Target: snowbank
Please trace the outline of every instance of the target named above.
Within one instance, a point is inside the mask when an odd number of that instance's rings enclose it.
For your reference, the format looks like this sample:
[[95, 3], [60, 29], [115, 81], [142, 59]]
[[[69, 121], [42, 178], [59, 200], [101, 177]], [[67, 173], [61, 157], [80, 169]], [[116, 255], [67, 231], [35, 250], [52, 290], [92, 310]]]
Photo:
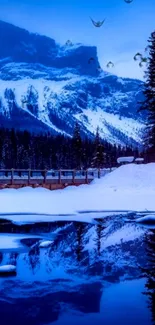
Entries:
[[0, 276], [3, 275], [11, 274], [10, 275], [17, 273], [16, 272], [16, 266], [12, 265], [4, 265], [0, 266]]
[[[52, 191], [36, 188], [38, 189], [32, 189], [28, 188], [24, 190], [0, 190], [0, 213], [29, 213], [38, 213], [42, 214], [42, 218], [40, 215], [39, 221], [44, 220], [44, 214], [54, 214], [56, 217], [50, 216], [46, 217], [48, 221], [57, 220], [57, 213], [59, 216], [59, 220], [64, 219], [71, 220], [71, 219], [88, 221], [89, 218], [92, 218], [92, 214], [86, 216], [86, 214], [79, 214], [76, 212], [84, 211], [89, 212], [94, 210], [94, 217], [98, 216], [97, 215], [96, 211], [111, 210], [128, 210], [141, 211], [150, 210], [155, 211], [155, 163], [143, 165], [131, 164], [122, 166], [113, 171], [113, 172], [98, 180], [94, 180], [91, 185], [84, 185], [77, 187], [69, 187], [63, 190]], [[32, 220], [30, 216], [16, 216], [17, 220]], [[3, 214], [2, 218], [7, 218]], [[34, 216], [34, 222], [37, 217]]]
[[36, 238], [34, 239], [38, 240], [42, 238], [42, 236], [29, 235], [23, 234], [13, 234], [3, 233], [5, 234], [0, 234], [0, 250], [9, 249], [17, 250], [19, 249], [23, 249], [24, 247], [24, 246], [21, 242], [21, 240], [25, 239]]
[[152, 163], [148, 164], [143, 164], [139, 165], [135, 164], [129, 164], [121, 166], [111, 173], [107, 175], [98, 182], [97, 180], [93, 181], [101, 187], [102, 185], [107, 188], [114, 188], [118, 190], [122, 189], [135, 190], [151, 190], [155, 191], [155, 163]]
[[44, 241], [40, 243], [39, 246], [41, 248], [47, 248], [53, 244], [53, 241]]

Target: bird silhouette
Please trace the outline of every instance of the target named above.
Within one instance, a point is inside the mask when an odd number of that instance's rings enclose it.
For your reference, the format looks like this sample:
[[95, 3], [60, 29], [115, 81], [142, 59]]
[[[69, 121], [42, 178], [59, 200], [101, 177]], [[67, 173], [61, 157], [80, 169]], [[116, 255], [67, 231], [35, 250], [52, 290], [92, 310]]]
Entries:
[[149, 60], [145, 57], [143, 57], [141, 61], [145, 63], [149, 62], [147, 61]]
[[69, 40], [67, 40], [65, 44], [68, 46], [71, 46], [72, 44], [73, 43]]
[[140, 63], [139, 61], [139, 66], [142, 67], [143, 67], [143, 63], [147, 63], [148, 61], [149, 60], [145, 57], [142, 57]]
[[140, 64], [141, 62], [141, 65], [139, 66], [143, 66], [143, 63], [148, 63], [148, 59], [145, 57], [144, 56], [141, 60]]
[[137, 52], [134, 57], [134, 60], [137, 61], [139, 57], [141, 59], [142, 58], [142, 54], [138, 52]]
[[102, 71], [102, 69], [99, 65], [96, 70], [100, 72]]
[[109, 61], [106, 66], [108, 67], [106, 68], [110, 68], [114, 67], [114, 63], [111, 61]]
[[91, 58], [89, 58], [88, 62], [90, 65], [90, 63], [95, 61], [95, 60], [92, 56]]
[[90, 18], [92, 22], [95, 27], [101, 27], [105, 21], [105, 18], [103, 21], [99, 21], [95, 22], [90, 16]]
[[129, 4], [134, 1], [132, 0], [123, 0], [127, 3]]

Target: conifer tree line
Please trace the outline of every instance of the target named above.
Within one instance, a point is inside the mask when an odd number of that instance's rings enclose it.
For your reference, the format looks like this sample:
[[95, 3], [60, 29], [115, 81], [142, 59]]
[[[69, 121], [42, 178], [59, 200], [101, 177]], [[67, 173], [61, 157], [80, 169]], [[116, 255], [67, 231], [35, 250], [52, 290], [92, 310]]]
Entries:
[[118, 157], [131, 155], [138, 156], [138, 151], [128, 147], [121, 148], [120, 146], [112, 145], [100, 139], [99, 130], [97, 128], [95, 139], [86, 138], [81, 138], [79, 125], [76, 123], [73, 133], [73, 137], [71, 138], [60, 135], [54, 136], [49, 133], [43, 134], [33, 134], [26, 131], [17, 131], [14, 129], [11, 130], [2, 128], [0, 130], [0, 169], [9, 169], [13, 168], [18, 169], [74, 169], [99, 168], [112, 167], [116, 166]]
[[148, 41], [148, 46], [149, 52], [147, 62], [147, 68], [145, 72], [145, 76], [146, 80], [145, 80], [143, 92], [144, 96], [144, 101], [139, 104], [141, 104], [139, 110], [139, 111], [144, 110], [146, 113], [146, 125], [144, 135], [144, 147], [148, 158], [148, 162], [153, 161], [155, 161], [155, 31], [153, 32], [152, 32], [150, 37]]

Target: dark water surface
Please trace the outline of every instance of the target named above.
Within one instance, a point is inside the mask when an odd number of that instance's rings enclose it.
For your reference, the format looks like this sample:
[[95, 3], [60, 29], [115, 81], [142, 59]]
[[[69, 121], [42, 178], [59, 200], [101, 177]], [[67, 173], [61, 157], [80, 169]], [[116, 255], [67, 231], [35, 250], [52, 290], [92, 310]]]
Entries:
[[[28, 234], [38, 236], [38, 238], [23, 239], [22, 243], [27, 250], [21, 251], [18, 247], [15, 251], [10, 248], [5, 250], [0, 248], [0, 265], [9, 264], [17, 265], [17, 275], [13, 277], [0, 278], [0, 325], [17, 325], [74, 324], [137, 325], [150, 325], [155, 324], [155, 230], [147, 229], [133, 223], [128, 223], [117, 215], [116, 219], [111, 217], [99, 221], [98, 225], [74, 222], [59, 222], [17, 226], [6, 221], [0, 223], [0, 237], [3, 233], [20, 234]], [[49, 248], [39, 248], [39, 238], [54, 241]]]

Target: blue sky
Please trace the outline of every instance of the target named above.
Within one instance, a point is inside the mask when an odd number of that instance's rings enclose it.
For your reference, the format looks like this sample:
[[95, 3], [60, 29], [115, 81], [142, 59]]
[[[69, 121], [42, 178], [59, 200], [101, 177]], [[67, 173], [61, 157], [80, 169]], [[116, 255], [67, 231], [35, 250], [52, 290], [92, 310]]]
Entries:
[[[40, 33], [51, 37], [60, 43], [64, 43], [69, 39], [73, 42], [81, 42], [87, 45], [96, 45], [98, 50], [99, 62], [104, 70], [108, 61], [114, 61], [115, 67], [110, 71], [120, 76], [126, 77], [143, 78], [143, 69], [139, 68], [137, 62], [134, 62], [133, 57], [136, 52], [143, 52], [147, 44], [147, 40], [150, 34], [155, 28], [155, 0], [133, 0], [132, 4], [128, 4], [123, 0], [36, 0], [0, 0], [0, 19], [10, 22], [34, 32]], [[90, 16], [96, 21], [106, 18], [105, 24], [100, 28], [95, 28], [90, 21]]]

